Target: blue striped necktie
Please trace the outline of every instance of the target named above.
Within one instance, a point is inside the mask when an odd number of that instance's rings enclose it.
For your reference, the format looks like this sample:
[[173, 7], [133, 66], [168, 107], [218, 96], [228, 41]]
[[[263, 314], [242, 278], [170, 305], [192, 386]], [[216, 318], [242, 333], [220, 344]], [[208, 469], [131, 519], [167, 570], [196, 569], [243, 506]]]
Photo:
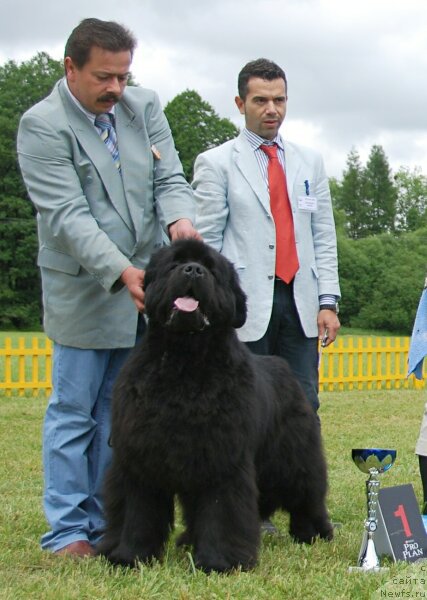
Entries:
[[110, 152], [112, 156], [115, 165], [119, 172], [121, 171], [120, 159], [118, 145], [117, 137], [114, 126], [114, 116], [110, 113], [101, 113], [95, 117], [95, 125], [100, 131], [100, 136]]

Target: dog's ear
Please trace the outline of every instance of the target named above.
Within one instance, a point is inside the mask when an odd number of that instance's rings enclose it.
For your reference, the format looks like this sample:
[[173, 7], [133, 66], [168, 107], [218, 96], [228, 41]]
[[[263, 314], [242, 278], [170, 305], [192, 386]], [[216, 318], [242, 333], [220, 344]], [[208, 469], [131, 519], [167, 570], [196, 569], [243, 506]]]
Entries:
[[143, 285], [142, 287], [144, 292], [145, 292], [148, 286], [152, 281], [153, 280], [153, 276], [154, 270], [150, 267], [145, 270]]
[[230, 265], [231, 269], [231, 287], [235, 297], [235, 314], [233, 322], [233, 327], [238, 328], [242, 327], [246, 321], [247, 315], [247, 298], [240, 285], [239, 279], [237, 273], [232, 265]]
[[145, 270], [145, 272], [143, 284], [143, 288], [144, 292], [145, 292], [147, 288], [154, 279], [155, 277], [155, 263], [156, 261], [151, 258]]
[[155, 279], [159, 266], [163, 260], [165, 254], [168, 250], [169, 246], [164, 246], [157, 250], [152, 254], [145, 270], [144, 280], [143, 285], [143, 290], [146, 291], [147, 287]]

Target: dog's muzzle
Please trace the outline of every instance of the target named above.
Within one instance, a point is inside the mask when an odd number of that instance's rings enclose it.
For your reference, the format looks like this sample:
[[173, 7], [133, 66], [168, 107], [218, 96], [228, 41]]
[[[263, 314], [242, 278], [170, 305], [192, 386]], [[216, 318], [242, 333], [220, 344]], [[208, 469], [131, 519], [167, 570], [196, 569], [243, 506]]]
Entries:
[[198, 300], [189, 296], [175, 298], [173, 307], [169, 317], [165, 325], [167, 327], [177, 326], [180, 330], [190, 332], [198, 332], [203, 331], [206, 327], [210, 326], [210, 322], [207, 316], [200, 310]]

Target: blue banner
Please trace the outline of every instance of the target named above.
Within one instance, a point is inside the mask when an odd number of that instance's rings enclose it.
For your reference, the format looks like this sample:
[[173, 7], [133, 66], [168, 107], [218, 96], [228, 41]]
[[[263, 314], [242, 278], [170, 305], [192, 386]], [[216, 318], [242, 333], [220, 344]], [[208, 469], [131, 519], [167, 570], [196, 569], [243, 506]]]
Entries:
[[408, 360], [408, 376], [413, 373], [417, 379], [422, 379], [423, 361], [427, 353], [427, 287], [425, 287], [422, 293], [419, 304], [415, 320], [412, 334]]

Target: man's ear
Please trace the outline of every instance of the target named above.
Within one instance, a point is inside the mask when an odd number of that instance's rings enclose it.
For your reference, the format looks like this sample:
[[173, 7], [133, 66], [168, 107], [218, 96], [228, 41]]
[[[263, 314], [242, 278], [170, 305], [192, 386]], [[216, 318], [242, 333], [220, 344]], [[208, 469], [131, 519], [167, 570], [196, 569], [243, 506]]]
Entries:
[[238, 96], [235, 97], [235, 101], [237, 108], [238, 108], [240, 113], [243, 115], [245, 114], [245, 103], [243, 99]]
[[67, 79], [72, 79], [75, 72], [76, 68], [71, 58], [72, 57], [66, 56], [64, 59], [64, 66], [65, 72]]

